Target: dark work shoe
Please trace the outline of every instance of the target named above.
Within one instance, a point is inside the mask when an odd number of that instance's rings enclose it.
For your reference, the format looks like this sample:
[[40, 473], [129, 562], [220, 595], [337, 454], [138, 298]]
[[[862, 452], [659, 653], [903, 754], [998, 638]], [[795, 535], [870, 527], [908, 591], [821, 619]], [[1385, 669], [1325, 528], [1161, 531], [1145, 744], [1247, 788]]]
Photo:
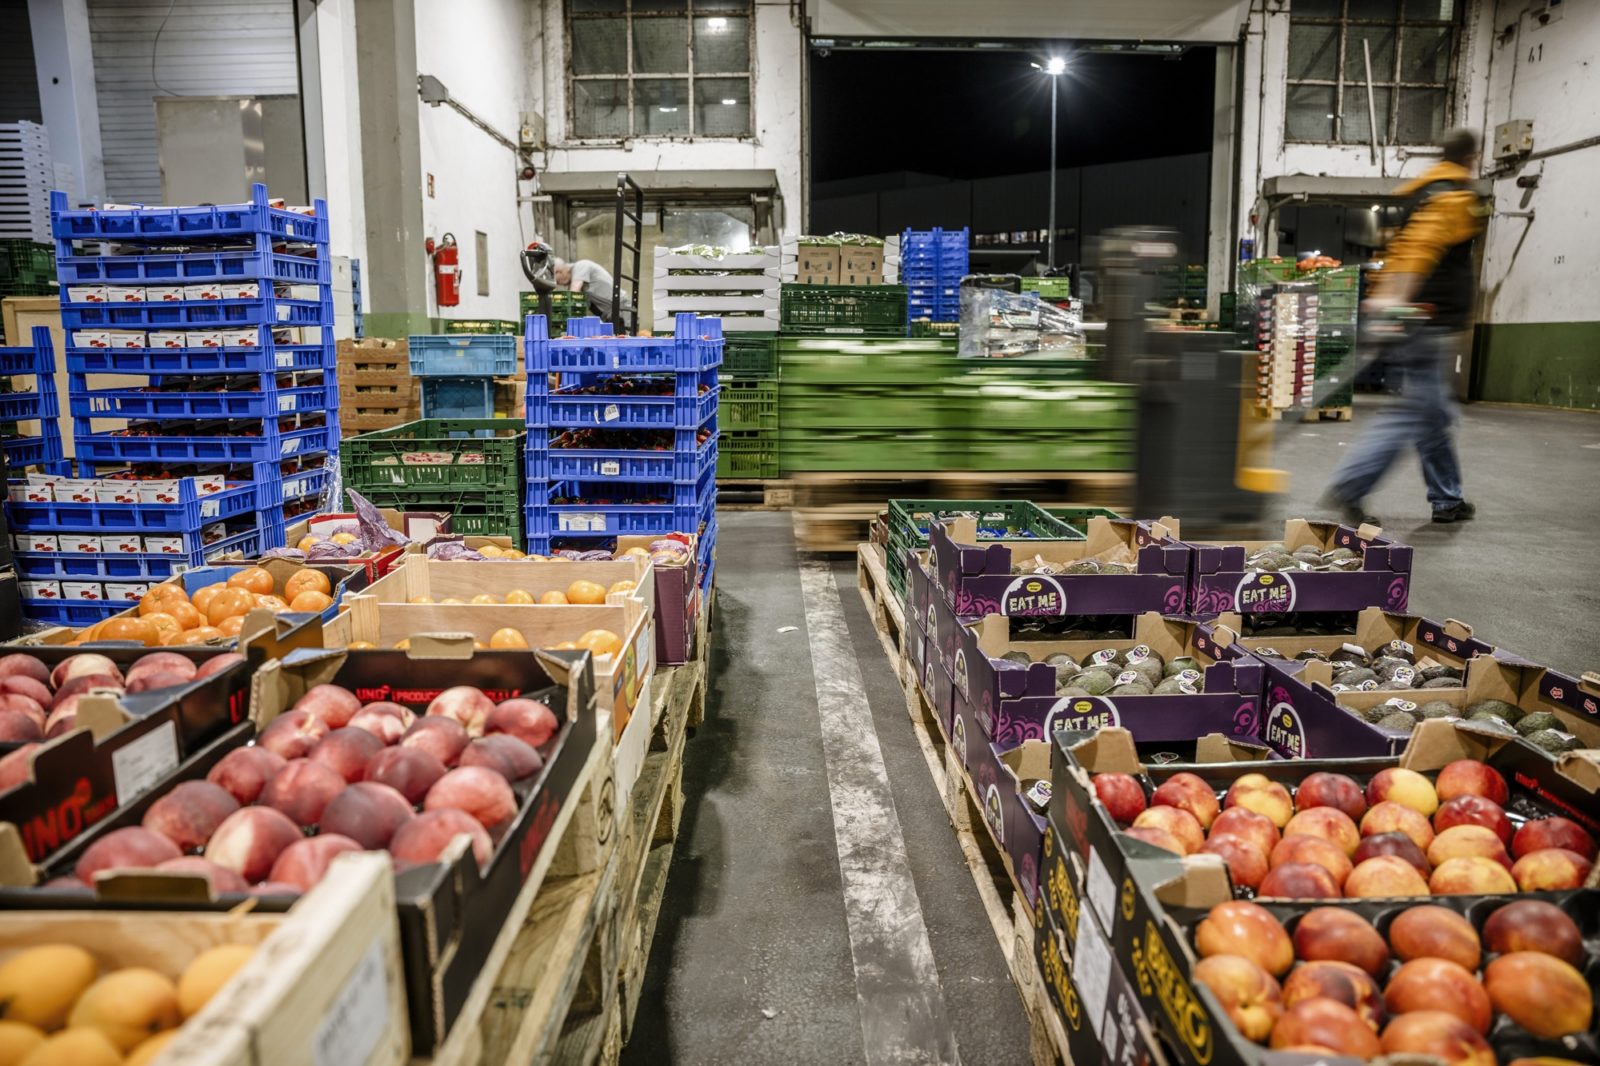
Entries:
[[1318, 502], [1320, 507], [1338, 511], [1340, 523], [1353, 528], [1366, 524], [1381, 526], [1381, 522], [1377, 517], [1366, 512], [1359, 501], [1352, 503], [1344, 502], [1329, 492], [1322, 495]]
[[1475, 517], [1476, 509], [1470, 501], [1462, 500], [1455, 504], [1444, 508], [1436, 509], [1432, 513], [1432, 521], [1436, 523], [1451, 523], [1470, 520]]

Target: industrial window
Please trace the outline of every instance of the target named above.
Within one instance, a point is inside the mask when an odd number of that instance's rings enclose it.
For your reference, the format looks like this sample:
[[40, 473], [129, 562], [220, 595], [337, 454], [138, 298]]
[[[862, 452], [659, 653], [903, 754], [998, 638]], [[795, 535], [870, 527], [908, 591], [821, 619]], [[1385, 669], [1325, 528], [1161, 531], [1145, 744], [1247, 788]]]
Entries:
[[[1379, 145], [1423, 145], [1433, 143], [1451, 120], [1456, 48], [1463, 4], [1456, 0], [1294, 0], [1291, 12], [1284, 139], [1291, 142], [1370, 144], [1373, 115]], [[1368, 75], [1369, 57], [1371, 93], [1369, 110]]]
[[751, 45], [753, 25], [751, 0], [567, 0], [569, 136], [582, 140], [617, 140], [628, 138], [750, 137], [751, 133]]

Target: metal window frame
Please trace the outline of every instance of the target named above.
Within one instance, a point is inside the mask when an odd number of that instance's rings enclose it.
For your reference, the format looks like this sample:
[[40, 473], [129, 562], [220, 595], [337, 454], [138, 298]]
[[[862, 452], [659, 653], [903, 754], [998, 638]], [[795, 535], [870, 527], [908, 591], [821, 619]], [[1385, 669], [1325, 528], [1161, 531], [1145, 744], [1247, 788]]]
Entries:
[[[1287, 92], [1283, 132], [1285, 144], [1356, 145], [1364, 142], [1344, 140], [1344, 96], [1347, 85], [1359, 93], [1365, 90], [1365, 80], [1347, 81], [1345, 71], [1349, 29], [1353, 26], [1379, 26], [1393, 29], [1395, 33], [1392, 65], [1385, 75], [1374, 70], [1373, 90], [1386, 89], [1390, 92], [1379, 146], [1385, 147], [1398, 146], [1398, 121], [1401, 92], [1407, 89], [1440, 90], [1446, 95], [1445, 129], [1453, 122], [1456, 107], [1455, 90], [1459, 64], [1458, 47], [1461, 41], [1465, 3], [1458, 3], [1453, 17], [1448, 19], [1407, 17], [1410, 0], [1395, 0], [1394, 19], [1354, 18], [1349, 15], [1350, 0], [1341, 0], [1340, 14], [1336, 16], [1298, 16], [1290, 14], [1291, 33], [1295, 25], [1330, 26], [1335, 29], [1337, 51], [1334, 79], [1285, 77], [1286, 88], [1305, 86], [1334, 89], [1332, 139], [1306, 139], [1290, 137]], [[1400, 77], [1404, 61], [1404, 30], [1429, 28], [1446, 30], [1450, 64], [1443, 81], [1405, 81]]]
[[[755, 126], [754, 71], [756, 5], [754, 0], [744, 0], [744, 8], [733, 10], [724, 4], [703, 13], [703, 17], [740, 17], [746, 19], [747, 63], [744, 71], [696, 71], [694, 42], [695, 0], [686, 0], [685, 11], [634, 11], [635, 0], [624, 0], [623, 12], [574, 12], [571, 0], [564, 2], [564, 57], [567, 74], [567, 142], [579, 144], [617, 144], [632, 140], [667, 141], [748, 141], [753, 139]], [[746, 82], [748, 127], [745, 133], [734, 135], [703, 135], [696, 132], [695, 85], [698, 79], [742, 79]], [[681, 79], [687, 83], [686, 107], [689, 113], [689, 132], [685, 134], [658, 134], [638, 133], [635, 128], [635, 80]], [[574, 22], [622, 19], [625, 27], [626, 71], [619, 73], [578, 75], [574, 73], [572, 47]], [[627, 132], [619, 136], [581, 136], [576, 133], [575, 86], [582, 81], [625, 82], [627, 90]], [[651, 20], [677, 20], [686, 23], [687, 70], [680, 74], [634, 71], [634, 19]]]

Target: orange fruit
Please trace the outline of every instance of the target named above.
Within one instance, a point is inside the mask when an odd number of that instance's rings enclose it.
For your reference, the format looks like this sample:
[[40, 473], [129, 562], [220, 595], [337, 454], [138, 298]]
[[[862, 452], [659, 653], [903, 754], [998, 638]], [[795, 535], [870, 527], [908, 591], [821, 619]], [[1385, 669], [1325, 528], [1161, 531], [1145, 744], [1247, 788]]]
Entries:
[[190, 629], [203, 623], [200, 612], [186, 599], [170, 598], [164, 602], [163, 612], [174, 618], [178, 623], [181, 629]]
[[538, 603], [544, 605], [565, 605], [570, 602], [566, 594], [558, 590], [550, 590], [541, 594], [538, 599]]
[[455, 597], [446, 597], [437, 602], [442, 605], [464, 605], [464, 601]]
[[346, 650], [371, 650], [377, 648], [373, 642], [361, 640], [355, 641], [350, 641], [346, 646]]
[[508, 559], [519, 560], [527, 558], [526, 553], [514, 548], [503, 549], [502, 557]]
[[274, 590], [275, 583], [270, 573], [261, 567], [248, 567], [229, 576], [226, 583], [231, 588], [241, 588], [256, 594], [269, 594]]
[[134, 641], [146, 646], [156, 646], [160, 640], [157, 628], [149, 623], [147, 617], [114, 617], [106, 621], [94, 639], [112, 641]]
[[504, 551], [496, 545], [486, 545], [477, 549], [480, 554], [486, 558], [493, 558], [497, 559], [504, 557]]
[[474, 640], [474, 650], [490, 650], [489, 646], [482, 642], [483, 641]]
[[236, 637], [240, 634], [245, 619], [245, 615], [235, 615], [224, 619], [217, 625], [217, 629], [225, 636]]
[[320, 613], [332, 605], [332, 599], [325, 593], [313, 590], [304, 590], [289, 601], [289, 610], [296, 612]]
[[190, 602], [202, 616], [206, 615], [210, 604], [215, 597], [225, 591], [226, 587], [220, 584], [206, 586], [196, 591], [190, 598]]
[[291, 576], [284, 584], [282, 596], [291, 603], [302, 591], [316, 591], [331, 596], [331, 584], [327, 576], [317, 570], [305, 568]]
[[564, 641], [552, 646], [551, 650], [580, 650], [577, 643], [570, 641]]
[[577, 643], [578, 647], [586, 649], [596, 656], [607, 655], [614, 655], [622, 649], [622, 639], [613, 632], [603, 629], [596, 629], [587, 632], [578, 638]]
[[492, 649], [527, 649], [529, 645], [521, 632], [513, 628], [505, 627], [493, 632], [488, 645]]
[[480, 605], [492, 605], [500, 603], [499, 599], [492, 594], [486, 593], [483, 593], [473, 596], [470, 603]]
[[648, 550], [642, 547], [629, 547], [620, 554], [619, 558], [634, 557], [646, 559], [650, 559], [650, 554]]
[[623, 579], [612, 584], [607, 590], [607, 594], [618, 593], [629, 593], [637, 590], [637, 583], [631, 580]]
[[185, 631], [180, 640], [181, 644], [198, 644], [221, 638], [223, 635], [219, 629], [211, 626], [201, 626], [194, 629]]
[[213, 626], [218, 626], [223, 619], [245, 614], [256, 605], [255, 594], [236, 588], [224, 588], [212, 598], [205, 611], [208, 622]]
[[605, 587], [595, 582], [580, 579], [571, 583], [566, 590], [566, 596], [569, 603], [592, 605], [604, 603], [606, 594]]
[[137, 613], [141, 615], [147, 615], [165, 610], [165, 601], [172, 597], [159, 595], [157, 590], [165, 586], [157, 586], [143, 595], [140, 600]]
[[340, 545], [348, 545], [356, 542], [357, 538], [355, 535], [347, 532], [339, 532], [333, 534], [330, 538], [331, 542]]
[[315, 535], [308, 534], [300, 539], [296, 544], [296, 548], [301, 551], [308, 551], [311, 547], [320, 542], [321, 538]]
[[435, 602], [431, 596], [418, 596], [411, 598], [408, 602], [412, 604], [422, 605], [431, 604]]
[[505, 604], [534, 604], [535, 600], [531, 593], [523, 589], [512, 589], [507, 592], [504, 599]]
[[161, 612], [156, 612], [143, 616], [143, 620], [156, 629], [156, 643], [162, 645], [169, 643], [171, 638], [181, 635], [184, 628], [172, 614]]
[[288, 603], [282, 598], [273, 594], [257, 594], [255, 598], [255, 607], [272, 611], [276, 613], [285, 611], [289, 609]]

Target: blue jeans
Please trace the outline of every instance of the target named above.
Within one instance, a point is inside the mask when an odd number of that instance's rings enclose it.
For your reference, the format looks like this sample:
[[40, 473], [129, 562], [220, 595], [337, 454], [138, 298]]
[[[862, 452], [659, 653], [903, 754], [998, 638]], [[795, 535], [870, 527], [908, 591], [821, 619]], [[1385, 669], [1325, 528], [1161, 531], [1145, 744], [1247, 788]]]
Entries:
[[1414, 445], [1420, 458], [1428, 499], [1434, 511], [1445, 510], [1462, 501], [1462, 477], [1451, 434], [1458, 412], [1444, 368], [1459, 335], [1456, 331], [1424, 327], [1413, 337], [1398, 344], [1389, 357], [1389, 377], [1400, 376], [1397, 400], [1378, 409], [1371, 417], [1368, 427], [1332, 476], [1327, 494], [1345, 505], [1357, 505], [1378, 484], [1403, 449]]

